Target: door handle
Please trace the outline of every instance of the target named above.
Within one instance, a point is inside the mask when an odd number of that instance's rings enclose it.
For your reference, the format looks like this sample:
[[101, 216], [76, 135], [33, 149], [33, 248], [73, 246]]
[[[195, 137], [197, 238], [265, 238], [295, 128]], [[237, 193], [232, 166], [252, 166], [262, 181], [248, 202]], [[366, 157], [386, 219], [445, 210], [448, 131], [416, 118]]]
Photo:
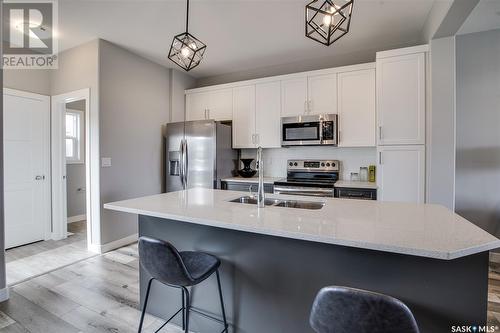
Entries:
[[182, 189], [184, 189], [184, 161], [183, 150], [184, 148], [183, 143], [183, 139], [181, 139], [179, 150], [180, 154], [179, 158], [180, 162], [179, 170], [179, 174], [181, 182]]
[[379, 152], [379, 164], [382, 165], [382, 152]]
[[382, 140], [382, 127], [383, 126], [379, 125], [379, 140]]
[[184, 161], [184, 179], [185, 189], [187, 189], [188, 183], [188, 162], [189, 164], [188, 155], [188, 145], [186, 139], [184, 139], [184, 155], [183, 153]]

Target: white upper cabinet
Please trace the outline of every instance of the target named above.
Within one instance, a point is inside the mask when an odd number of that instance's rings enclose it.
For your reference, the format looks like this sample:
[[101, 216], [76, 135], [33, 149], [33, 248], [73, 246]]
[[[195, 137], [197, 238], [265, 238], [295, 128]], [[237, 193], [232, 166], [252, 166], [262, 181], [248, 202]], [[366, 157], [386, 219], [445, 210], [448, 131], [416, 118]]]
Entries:
[[337, 114], [337, 74], [328, 74], [326, 75], [322, 75], [310, 76], [308, 79], [308, 97], [307, 104], [308, 114]]
[[377, 97], [378, 145], [400, 145], [425, 144], [425, 62], [425, 52], [419, 53], [381, 57], [377, 57], [376, 65]]
[[412, 145], [408, 146], [378, 146], [377, 182], [378, 188], [378, 199], [384, 201], [394, 201], [416, 203], [424, 203], [425, 197], [425, 147], [422, 145]]
[[186, 95], [186, 121], [196, 120], [213, 119], [218, 121], [225, 120], [232, 120], [232, 94], [233, 88], [226, 88], [228, 89], [212, 90], [214, 91], [190, 93]]
[[198, 120], [202, 120], [207, 119], [207, 110], [209, 102], [209, 92], [201, 92], [199, 93], [192, 93], [186, 95], [186, 120], [189, 121]]
[[[340, 73], [338, 75], [338, 102], [339, 124], [339, 147], [367, 147], [376, 145], [376, 121], [375, 78], [375, 69], [368, 69], [356, 71]], [[329, 95], [335, 95], [331, 91]]]
[[281, 104], [281, 85], [279, 81], [278, 82], [264, 83], [256, 84], [256, 129], [255, 134], [257, 135], [256, 140], [256, 145], [265, 148], [274, 148], [281, 147], [281, 124], [280, 120]]
[[280, 125], [281, 98], [281, 84], [279, 82], [262, 83], [246, 86], [233, 88], [233, 148], [255, 148], [259, 146], [266, 148], [275, 148], [281, 146]]
[[217, 90], [211, 92], [210, 95], [208, 109], [208, 119], [221, 120], [232, 120], [233, 98], [233, 91], [232, 87], [227, 89]]
[[306, 76], [298, 78], [294, 78], [281, 81], [281, 116], [285, 117], [290, 116], [295, 116], [307, 114], [308, 109], [307, 106], [307, 87], [308, 81]]
[[233, 89], [233, 111], [232, 134], [233, 140], [232, 144], [233, 148], [250, 148], [255, 147], [256, 143], [255, 122], [256, 117], [255, 90], [255, 85], [237, 87]]

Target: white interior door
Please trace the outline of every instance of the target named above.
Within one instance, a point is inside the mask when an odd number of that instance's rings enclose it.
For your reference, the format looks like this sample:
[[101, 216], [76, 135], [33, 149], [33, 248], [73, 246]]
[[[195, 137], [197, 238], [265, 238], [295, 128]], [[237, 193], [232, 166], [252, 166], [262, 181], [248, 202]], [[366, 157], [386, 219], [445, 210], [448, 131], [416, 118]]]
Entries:
[[17, 246], [45, 239], [50, 235], [50, 101], [48, 96], [21, 92], [8, 89], [4, 89], [4, 154], [5, 204], [5, 240], [6, 248]]

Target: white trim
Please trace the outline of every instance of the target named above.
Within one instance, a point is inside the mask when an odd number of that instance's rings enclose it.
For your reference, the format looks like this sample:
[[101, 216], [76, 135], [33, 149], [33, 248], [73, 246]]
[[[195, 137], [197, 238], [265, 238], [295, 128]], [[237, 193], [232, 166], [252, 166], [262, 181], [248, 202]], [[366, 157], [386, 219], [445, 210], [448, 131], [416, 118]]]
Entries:
[[[66, 164], [85, 164], [85, 116], [84, 111], [74, 109], [70, 109], [66, 108], [66, 114], [73, 114], [77, 115], [78, 119], [78, 134], [76, 138], [78, 142], [78, 158], [74, 159], [68, 159], [66, 156]], [[73, 139], [75, 138], [70, 138]]]
[[9, 290], [7, 286], [6, 288], [0, 289], [0, 302], [3, 302], [8, 300], [9, 298]]
[[96, 253], [102, 254], [122, 247], [133, 243], [137, 242], [138, 238], [138, 233], [131, 235], [102, 245], [92, 244], [89, 248], [90, 251]]
[[86, 195], [87, 209], [86, 216], [88, 217], [87, 230], [87, 238], [88, 246], [91, 242], [94, 235], [92, 233], [92, 209], [95, 205], [99, 206], [99, 197], [91, 196], [92, 186], [99, 187], [98, 177], [97, 182], [91, 177], [90, 168], [90, 137], [89, 133], [90, 129], [90, 89], [87, 88], [75, 91], [58, 95], [52, 97], [52, 176], [53, 222], [52, 239], [62, 239], [67, 237], [67, 218], [66, 175], [66, 161], [64, 151], [64, 116], [66, 112], [66, 103], [83, 99], [86, 101], [85, 106], [85, 149], [86, 189], [87, 187]]
[[414, 46], [410, 47], [395, 49], [383, 51], [376, 52], [376, 59], [378, 59], [397, 56], [419, 53], [429, 52], [429, 46], [428, 44], [424, 44], [422, 45]]
[[209, 86], [185, 90], [185, 95], [195, 93], [204, 92], [222, 89], [233, 88], [250, 85], [280, 81], [281, 80], [286, 80], [296, 78], [302, 78], [312, 76], [334, 74], [345, 72], [355, 71], [369, 69], [376, 69], [376, 62], [370, 62], [372, 63], [367, 63], [331, 68], [319, 70], [301, 72], [290, 74], [274, 76], [256, 79], [240, 81], [229, 83]]
[[86, 220], [86, 214], [80, 214], [82, 215], [78, 215], [72, 216], [67, 218], [67, 224], [75, 222], [84, 221]]

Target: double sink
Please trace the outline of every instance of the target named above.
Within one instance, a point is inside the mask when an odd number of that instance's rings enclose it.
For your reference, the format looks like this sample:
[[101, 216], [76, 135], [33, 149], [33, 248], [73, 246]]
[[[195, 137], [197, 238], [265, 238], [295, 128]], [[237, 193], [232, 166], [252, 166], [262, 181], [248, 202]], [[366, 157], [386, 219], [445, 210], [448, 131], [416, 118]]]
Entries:
[[[318, 210], [322, 208], [325, 204], [324, 202], [310, 201], [295, 200], [274, 198], [267, 198], [263, 201], [265, 206], [269, 206], [301, 209]], [[232, 202], [246, 204], [252, 204], [257, 205], [257, 198], [254, 196], [243, 196], [229, 201]]]

